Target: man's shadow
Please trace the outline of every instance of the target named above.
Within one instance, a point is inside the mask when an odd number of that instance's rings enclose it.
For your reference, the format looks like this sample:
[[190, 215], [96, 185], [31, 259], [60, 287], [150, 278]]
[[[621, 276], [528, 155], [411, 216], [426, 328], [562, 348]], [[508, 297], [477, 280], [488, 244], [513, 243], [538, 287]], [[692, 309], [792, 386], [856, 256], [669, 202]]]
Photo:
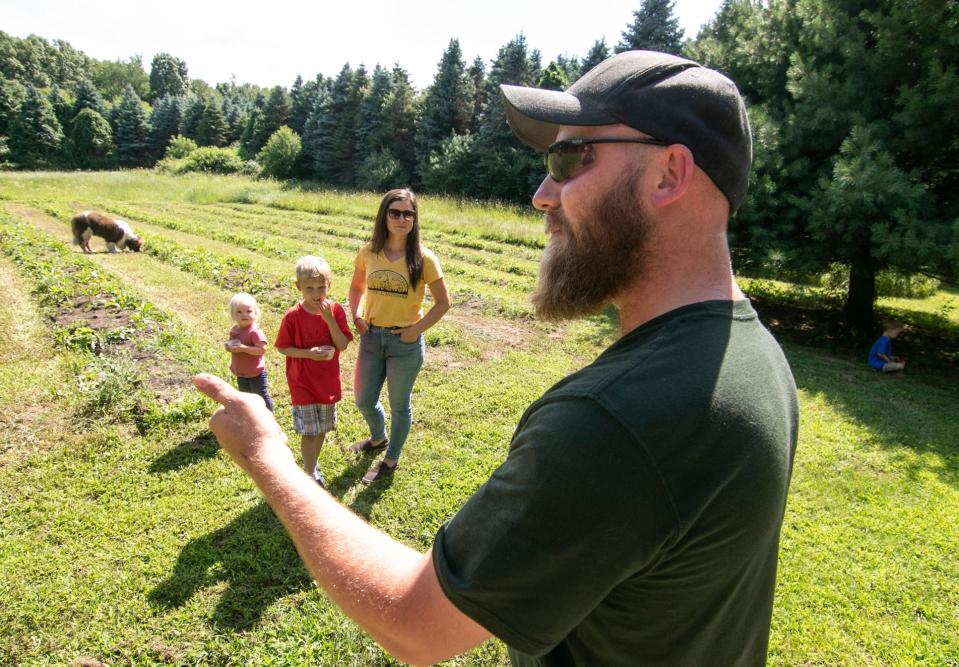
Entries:
[[261, 502], [224, 527], [189, 542], [183, 549], [170, 576], [148, 594], [149, 601], [160, 608], [171, 609], [183, 606], [200, 590], [224, 582], [228, 583], [211, 617], [212, 623], [238, 630], [248, 628], [257, 622], [266, 608], [277, 599], [311, 587], [311, 578], [283, 526], [265, 502]]

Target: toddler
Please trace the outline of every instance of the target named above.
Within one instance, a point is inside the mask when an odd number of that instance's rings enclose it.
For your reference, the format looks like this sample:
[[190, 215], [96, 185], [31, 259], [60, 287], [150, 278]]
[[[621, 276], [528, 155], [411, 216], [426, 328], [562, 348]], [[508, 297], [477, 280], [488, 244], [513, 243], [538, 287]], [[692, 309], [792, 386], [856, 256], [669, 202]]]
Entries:
[[238, 293], [231, 299], [230, 310], [234, 323], [225, 346], [226, 350], [232, 354], [230, 369], [237, 379], [237, 385], [240, 391], [256, 394], [263, 398], [268, 409], [272, 412], [274, 407], [267, 388], [267, 374], [264, 355], [268, 341], [258, 325], [260, 313], [258, 305], [254, 297], [247, 293]]

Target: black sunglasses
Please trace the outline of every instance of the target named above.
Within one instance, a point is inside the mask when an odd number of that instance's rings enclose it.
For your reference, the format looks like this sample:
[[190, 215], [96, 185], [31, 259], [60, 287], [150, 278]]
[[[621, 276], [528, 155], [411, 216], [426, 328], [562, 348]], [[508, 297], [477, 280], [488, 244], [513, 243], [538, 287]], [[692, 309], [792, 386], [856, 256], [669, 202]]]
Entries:
[[394, 220], [398, 220], [402, 218], [407, 221], [414, 221], [416, 214], [416, 212], [412, 210], [402, 210], [393, 208], [389, 208], [387, 212], [390, 218]]
[[550, 145], [546, 150], [544, 158], [547, 173], [555, 182], [562, 182], [574, 175], [583, 165], [583, 160], [589, 146], [593, 144], [610, 143], [631, 143], [662, 146], [666, 146], [670, 143], [656, 139], [626, 138], [600, 138], [598, 139], [574, 139], [558, 141]]

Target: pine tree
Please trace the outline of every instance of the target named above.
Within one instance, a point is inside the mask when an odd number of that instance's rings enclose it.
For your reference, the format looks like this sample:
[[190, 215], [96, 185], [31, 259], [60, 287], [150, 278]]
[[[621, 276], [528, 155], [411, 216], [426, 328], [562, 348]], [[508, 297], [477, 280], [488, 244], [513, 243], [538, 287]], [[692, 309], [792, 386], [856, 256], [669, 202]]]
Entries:
[[151, 157], [155, 160], [162, 158], [171, 138], [179, 133], [183, 111], [183, 98], [167, 95], [155, 101], [151, 118], [151, 130], [148, 142]]
[[202, 111], [197, 125], [196, 140], [200, 146], [208, 146], [221, 147], [227, 145], [228, 126], [218, 103], [213, 100], [209, 100], [203, 104]]
[[438, 71], [430, 88], [426, 91], [422, 114], [418, 124], [415, 142], [419, 168], [425, 168], [432, 152], [440, 147], [443, 141], [453, 133], [464, 133], [470, 128], [473, 112], [473, 95], [472, 82], [467, 74], [458, 39], [452, 39], [449, 44], [440, 61]]
[[90, 109], [97, 112], [104, 119], [110, 114], [106, 103], [103, 97], [97, 89], [89, 79], [81, 79], [74, 89], [74, 95], [75, 99], [71, 117], [75, 116], [84, 109]]
[[316, 79], [304, 83], [299, 75], [290, 91], [291, 109], [290, 117], [288, 123], [289, 127], [299, 134], [303, 134], [307, 120], [314, 107], [319, 88], [323, 80], [322, 75], [317, 75]]
[[365, 67], [361, 64], [354, 72], [348, 83], [342, 109], [337, 118], [336, 130], [333, 135], [333, 183], [348, 186], [354, 186], [357, 182], [357, 173], [361, 161], [355, 153], [357, 134], [357, 124], [361, 102], [369, 82]]
[[[505, 112], [498, 96], [491, 96], [483, 112], [480, 130], [472, 146], [475, 168], [469, 184], [468, 194], [479, 197], [518, 201], [527, 201], [543, 177], [542, 159], [536, 152], [519, 142], [507, 124]], [[488, 81], [490, 90], [498, 91], [501, 84], [533, 86], [540, 74], [538, 51], [528, 52], [525, 36], [521, 34], [500, 49], [492, 65]]]
[[287, 123], [291, 114], [291, 105], [289, 96], [282, 86], [276, 86], [271, 90], [263, 108], [261, 121], [251, 144], [248, 149], [253, 152], [258, 152], [278, 129]]
[[128, 86], [117, 108], [116, 121], [114, 135], [117, 159], [121, 166], [132, 167], [142, 166], [150, 162], [149, 145], [148, 141], [150, 128], [147, 119], [147, 115], [140, 99], [133, 90], [132, 86]]
[[227, 143], [231, 144], [239, 141], [246, 123], [246, 118], [240, 105], [235, 99], [225, 98], [222, 105], [222, 110], [227, 126]]
[[167, 53], [159, 53], [152, 59], [149, 79], [151, 92], [151, 99], [156, 99], [166, 95], [179, 96], [185, 95], [188, 90], [188, 68], [184, 61]]
[[239, 148], [240, 156], [245, 159], [253, 159], [258, 151], [256, 149], [256, 139], [261, 133], [261, 129], [263, 122], [263, 112], [261, 108], [254, 106], [246, 118], [246, 122], [239, 139], [240, 149]]
[[370, 79], [370, 84], [363, 96], [359, 109], [359, 113], [356, 129], [356, 153], [358, 161], [363, 162], [368, 156], [385, 149], [388, 138], [383, 109], [388, 95], [392, 87], [392, 80], [389, 71], [377, 64]]
[[622, 39], [615, 49], [616, 53], [636, 49], [658, 51], [682, 56], [684, 31], [674, 13], [675, 0], [642, 0], [640, 8], [633, 12], [634, 20], [622, 34]]
[[305, 123], [300, 156], [294, 168], [294, 173], [307, 178], [320, 179], [320, 165], [324, 159], [324, 152], [327, 142], [327, 113], [331, 106], [331, 93], [332, 81], [327, 79], [318, 88], [314, 102], [314, 106]]
[[605, 41], [605, 37], [595, 42], [585, 57], [580, 68], [579, 77], [583, 76], [598, 64], [606, 59], [611, 55]]
[[349, 110], [356, 76], [347, 62], [328, 88], [318, 99], [317, 107], [311, 120], [308, 124], [305, 151], [312, 160], [312, 172], [318, 180], [329, 183], [338, 184], [351, 183], [354, 175], [351, 162], [355, 143], [354, 122], [356, 117], [351, 117]]
[[204, 111], [205, 101], [199, 96], [193, 95], [184, 98], [182, 116], [178, 133], [182, 136], [195, 140], [197, 139], [200, 122]]
[[64, 137], [61, 126], [48, 99], [32, 86], [27, 86], [26, 95], [9, 127], [9, 146], [11, 160], [25, 166], [36, 167], [54, 164], [58, 158]]
[[482, 111], [486, 104], [489, 95], [489, 91], [486, 82], [485, 64], [481, 57], [477, 56], [469, 68], [467, 74], [472, 85], [473, 95], [473, 104], [469, 126], [469, 131], [474, 134], [478, 132]]
[[386, 141], [385, 145], [390, 155], [394, 157], [399, 165], [395, 177], [397, 181], [393, 187], [410, 184], [414, 171], [416, 161], [415, 148], [415, 138], [417, 114], [416, 95], [406, 70], [396, 64], [391, 73], [392, 87], [384, 103], [383, 111]]

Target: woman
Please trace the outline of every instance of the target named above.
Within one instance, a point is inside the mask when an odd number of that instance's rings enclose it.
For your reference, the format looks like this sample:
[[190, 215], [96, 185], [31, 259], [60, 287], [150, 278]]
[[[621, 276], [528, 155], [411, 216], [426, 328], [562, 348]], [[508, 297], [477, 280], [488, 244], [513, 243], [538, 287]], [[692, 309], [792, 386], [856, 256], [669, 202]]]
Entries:
[[[440, 265], [435, 255], [420, 244], [416, 197], [409, 189], [394, 189], [384, 195], [376, 217], [372, 240], [360, 250], [355, 260], [355, 270], [349, 292], [349, 301], [354, 323], [360, 342], [355, 371], [354, 390], [356, 403], [370, 430], [370, 437], [352, 445], [350, 449], [355, 452], [386, 450], [384, 458], [374, 463], [361, 480], [367, 485], [393, 475], [412, 423], [411, 397], [414, 382], [423, 363], [425, 348], [422, 332], [438, 322], [450, 308], [449, 296]], [[391, 416], [391, 435], [387, 438], [384, 410], [379, 398], [384, 381], [387, 385]], [[433, 306], [424, 316], [422, 307], [427, 286], [433, 301]]]

